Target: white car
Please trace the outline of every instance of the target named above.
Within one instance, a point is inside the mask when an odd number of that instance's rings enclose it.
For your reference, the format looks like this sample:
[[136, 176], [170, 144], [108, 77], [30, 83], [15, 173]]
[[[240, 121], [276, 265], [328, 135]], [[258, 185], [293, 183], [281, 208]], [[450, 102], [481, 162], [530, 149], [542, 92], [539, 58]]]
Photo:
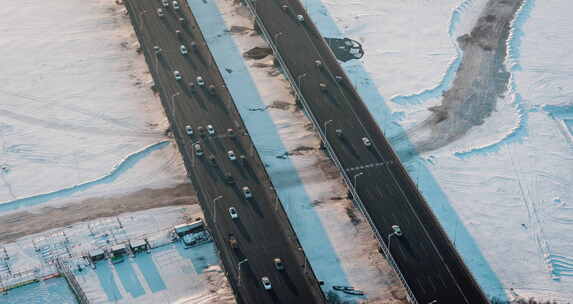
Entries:
[[180, 45], [180, 51], [182, 55], [186, 55], [188, 54], [188, 50], [185, 45]]
[[183, 78], [182, 77], [180, 73], [178, 70], [175, 70], [173, 73], [174, 76], [177, 81], [179, 81]]
[[368, 138], [364, 137], [362, 139], [363, 144], [368, 147], [370, 147], [372, 144], [370, 140]]
[[196, 152], [197, 157], [198, 156], [202, 156], [203, 155], [203, 151], [200, 145], [201, 144], [194, 144], [194, 148]]
[[187, 135], [193, 135], [193, 130], [191, 126], [190, 125], [186, 125], [185, 128], [185, 132], [186, 130]]
[[232, 219], [237, 219], [239, 217], [238, 214], [238, 213], [235, 207], [230, 207], [229, 209], [229, 213]]
[[266, 291], [267, 290], [271, 290], [272, 288], [271, 282], [269, 278], [265, 276], [266, 277], [262, 277], [261, 280], [262, 284]]
[[297, 15], [296, 18], [296, 20], [300, 23], [304, 22], [304, 17], [301, 15]]
[[234, 152], [235, 151], [230, 150], [226, 153], [228, 154], [228, 158], [232, 161], [236, 160], [236, 156]]
[[208, 124], [210, 125], [207, 125], [207, 130], [209, 135], [214, 136], [215, 134], [215, 130], [212, 125]]
[[243, 193], [245, 198], [248, 199], [252, 198], [252, 194], [250, 190], [247, 186], [246, 186], [242, 188]]
[[203, 80], [202, 76], [197, 76], [196, 81], [198, 86], [203, 87], [205, 85], [205, 81]]
[[174, 11], [175, 10], [179, 10], [180, 8], [179, 3], [177, 1], [173, 1], [172, 3]]
[[161, 18], [164, 16], [163, 10], [160, 8], [158, 8], [157, 11], [158, 16]]
[[403, 235], [403, 234], [400, 227], [397, 225], [392, 225], [393, 233], [397, 236], [399, 237]]
[[168, 0], [162, 0], [161, 3], [162, 1], [162, 5], [164, 8], [168, 8], [169, 7], [169, 3]]

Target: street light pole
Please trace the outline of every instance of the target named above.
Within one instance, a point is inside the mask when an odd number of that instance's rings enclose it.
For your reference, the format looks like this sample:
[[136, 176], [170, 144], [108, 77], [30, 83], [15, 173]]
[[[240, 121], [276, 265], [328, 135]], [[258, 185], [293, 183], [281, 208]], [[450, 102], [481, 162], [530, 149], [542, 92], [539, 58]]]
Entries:
[[327, 125], [333, 121], [332, 119], [329, 120], [324, 123], [324, 130], [325, 138], [327, 133], [326, 132]]
[[237, 264], [238, 270], [237, 269], [238, 281], [238, 287], [240, 287], [241, 279], [241, 267], [240, 267], [242, 263], [248, 262], [248, 259], [244, 258], [246, 259], [244, 259]]
[[222, 198], [223, 196], [221, 195], [219, 196], [214, 199], [213, 200], [213, 223], [216, 224], [216, 206], [215, 204], [217, 200]]
[[356, 174], [355, 174], [353, 178], [354, 180], [354, 182], [353, 186], [355, 189], [356, 191], [356, 187], [357, 183], [356, 184], [357, 177], [358, 177], [364, 174], [364, 172], [360, 172]]
[[302, 79], [303, 78], [307, 76], [307, 73], [303, 73], [305, 74], [298, 75], [297, 78], [297, 82], [299, 89], [302, 95], [301, 81]]

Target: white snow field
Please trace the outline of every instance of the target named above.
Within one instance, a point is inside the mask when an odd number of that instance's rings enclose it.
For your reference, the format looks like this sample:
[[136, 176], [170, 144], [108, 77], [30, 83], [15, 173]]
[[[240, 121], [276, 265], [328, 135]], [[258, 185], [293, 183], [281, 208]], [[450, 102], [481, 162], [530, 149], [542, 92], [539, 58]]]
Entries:
[[[33, 277], [42, 278], [56, 271], [51, 260], [58, 258], [68, 261], [80, 286], [90, 303], [235, 303], [223, 273], [218, 265], [218, 257], [212, 242], [185, 249], [182, 242], [171, 243], [170, 233], [175, 225], [190, 221], [201, 213], [197, 205], [183, 207], [166, 207], [125, 214], [115, 217], [98, 219], [48, 231], [19, 239], [14, 243], [0, 244], [3, 258], [5, 251], [10, 258], [4, 262], [8, 267], [1, 267], [0, 276], [4, 287]], [[54, 303], [61, 298], [64, 303], [75, 303], [75, 299], [69, 300], [66, 281], [62, 279], [47, 279], [40, 282], [9, 290], [6, 295], [0, 294], [0, 303]], [[97, 249], [146, 238], [152, 248], [149, 253], [143, 252], [127, 258], [122, 263], [113, 264], [107, 259], [95, 263], [96, 267], [92, 269], [85, 260], [80, 257]], [[21, 302], [24, 298], [29, 302]], [[10, 269], [11, 275], [6, 271]]]
[[[231, 0], [188, 1], [198, 22], [221, 73], [255, 144], [313, 269], [318, 279], [324, 281], [323, 290], [337, 295], [341, 301], [352, 303], [404, 303], [405, 294], [397, 278], [382, 256], [377, 251], [377, 245], [364, 218], [358, 215], [356, 220], [362, 222], [354, 223], [347, 213], [352, 212], [350, 201], [346, 199], [346, 191], [339, 174], [323, 152], [318, 150], [319, 140], [309, 127], [310, 122], [296, 107], [294, 98], [290, 93], [289, 85], [272, 63], [272, 56], [259, 60], [244, 59], [241, 54], [256, 46], [265, 47], [263, 39], [254, 33], [252, 21], [246, 8]], [[365, 292], [366, 296], [355, 296], [333, 291], [333, 285], [352, 286]]]
[[137, 41], [128, 18], [121, 13], [122, 7], [109, 0], [95, 0], [91, 1], [63, 0], [50, 3], [26, 0], [5, 3], [0, 13], [0, 108], [0, 211], [4, 211], [73, 198], [131, 192], [143, 188], [160, 188], [180, 183], [185, 179], [179, 154], [162, 133], [167, 125], [159, 100], [150, 91], [150, 77], [143, 57], [136, 53]]
[[[482, 125], [475, 127], [461, 139], [439, 149], [419, 155], [400, 155], [407, 160], [406, 166], [479, 283], [488, 295], [506, 300], [533, 297], [538, 300], [554, 300], [560, 303], [569, 303], [573, 297], [573, 209], [573, 126], [573, 58], [573, 39], [569, 33], [573, 22], [565, 12], [573, 10], [573, 3], [564, 0], [544, 1], [525, 0], [514, 20], [507, 44], [506, 69], [512, 73], [504, 98], [499, 98], [495, 111]], [[392, 139], [421, 122], [430, 115], [429, 107], [440, 103], [442, 93], [450, 87], [462, 55], [455, 38], [470, 31], [486, 0], [427, 1], [423, 0], [386, 1], [303, 0], [311, 16], [325, 37], [346, 37], [360, 41], [365, 49], [365, 56], [359, 61], [350, 61], [342, 65], [386, 134]]]

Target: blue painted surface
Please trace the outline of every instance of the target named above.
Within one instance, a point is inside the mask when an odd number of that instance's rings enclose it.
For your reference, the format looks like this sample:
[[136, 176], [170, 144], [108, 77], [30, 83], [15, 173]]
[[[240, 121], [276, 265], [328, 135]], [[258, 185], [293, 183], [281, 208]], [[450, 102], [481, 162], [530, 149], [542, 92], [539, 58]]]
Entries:
[[0, 303], [5, 304], [26, 304], [30, 303], [39, 304], [77, 304], [75, 297], [64, 278], [58, 277], [60, 278], [53, 278], [40, 283], [31, 284], [11, 290], [5, 295], [0, 292]]
[[169, 143], [169, 141], [162, 141], [162, 142], [152, 145], [136, 153], [130, 155], [122, 162], [113, 168], [111, 172], [104, 176], [98, 179], [55, 191], [24, 198], [18, 199], [0, 204], [0, 213], [38, 205], [42, 204], [54, 199], [68, 197], [75, 193], [84, 191], [94, 186], [102, 184], [108, 184], [113, 182], [126, 171], [134, 166], [139, 161], [147, 156], [152, 152], [166, 147]]
[[155, 293], [166, 289], [166, 285], [161, 276], [153, 259], [151, 254], [138, 254], [134, 260], [143, 276], [152, 293]]
[[107, 260], [98, 263], [95, 271], [97, 276], [99, 280], [99, 283], [106, 295], [107, 299], [111, 302], [115, 302], [123, 298], [115, 280], [113, 273]]
[[[503, 285], [483, 255], [477, 243], [465, 227], [453, 208], [451, 203], [436, 179], [426, 166], [427, 163], [416, 154], [414, 146], [409, 140], [402, 140], [399, 146], [392, 143], [399, 156], [403, 160], [409, 160], [406, 167], [410, 174], [415, 173], [419, 182], [419, 188], [451, 240], [455, 242], [456, 248], [472, 272], [478, 283], [488, 295], [503, 300], [507, 300]], [[392, 112], [387, 106], [383, 97], [377, 89], [373, 79], [359, 61], [350, 61], [342, 65], [360, 95], [377, 122], [388, 138], [398, 135], [405, 134], [405, 130], [398, 124], [392, 121]], [[323, 4], [321, 0], [305, 0], [308, 13], [321, 32], [323, 36], [343, 38], [344, 36]]]
[[[325, 281], [324, 290], [329, 290], [332, 285], [349, 285], [346, 275], [324, 229], [321, 225], [321, 220], [312, 207], [311, 201], [293, 164], [289, 159], [277, 159], [276, 156], [287, 152], [278, 134], [277, 129], [267, 111], [249, 111], [249, 108], [262, 108], [266, 105], [262, 101], [251, 76], [245, 65], [243, 58], [229, 33], [217, 6], [213, 1], [197, 1], [189, 0], [188, 2], [196, 17], [210, 49], [257, 149], [263, 161], [267, 166], [268, 172], [297, 235], [318, 278]], [[230, 69], [233, 73], [228, 73], [225, 69]]]
[[140, 297], [145, 294], [145, 291], [136, 274], [135, 275], [134, 269], [132, 266], [133, 260], [126, 257], [126, 261], [114, 265], [116, 272], [123, 287], [126, 292], [130, 294], [134, 298]]

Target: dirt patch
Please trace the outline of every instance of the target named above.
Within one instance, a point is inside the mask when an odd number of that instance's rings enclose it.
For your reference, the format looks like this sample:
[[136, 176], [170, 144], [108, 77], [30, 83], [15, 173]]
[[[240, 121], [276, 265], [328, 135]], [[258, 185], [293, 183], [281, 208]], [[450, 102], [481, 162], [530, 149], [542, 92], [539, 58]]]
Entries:
[[103, 217], [110, 217], [124, 213], [168, 206], [197, 204], [195, 192], [190, 184], [181, 184], [175, 187], [160, 189], [144, 189], [128, 195], [104, 198], [92, 198], [58, 208], [46, 207], [36, 209], [34, 213], [26, 211], [13, 213], [0, 217], [0, 242], [10, 242], [27, 235], [73, 224], [78, 222], [87, 221]]
[[[510, 31], [511, 21], [524, 0], [510, 0], [502, 1], [490, 0], [487, 4], [470, 33], [460, 36], [457, 41], [464, 54], [451, 88], [444, 92], [441, 104], [428, 109], [432, 113], [430, 117], [408, 131], [408, 136], [419, 152], [431, 151], [444, 146], [462, 137], [472, 128], [481, 124], [495, 111], [498, 98], [502, 97], [505, 93], [509, 76], [504, 64], [506, 53], [506, 42]], [[396, 144], [400, 144], [400, 140], [407, 138], [402, 136]], [[401, 155], [404, 151], [398, 151]]]
[[272, 49], [267, 47], [255, 47], [243, 53], [243, 57], [258, 60], [262, 59], [272, 54]]

